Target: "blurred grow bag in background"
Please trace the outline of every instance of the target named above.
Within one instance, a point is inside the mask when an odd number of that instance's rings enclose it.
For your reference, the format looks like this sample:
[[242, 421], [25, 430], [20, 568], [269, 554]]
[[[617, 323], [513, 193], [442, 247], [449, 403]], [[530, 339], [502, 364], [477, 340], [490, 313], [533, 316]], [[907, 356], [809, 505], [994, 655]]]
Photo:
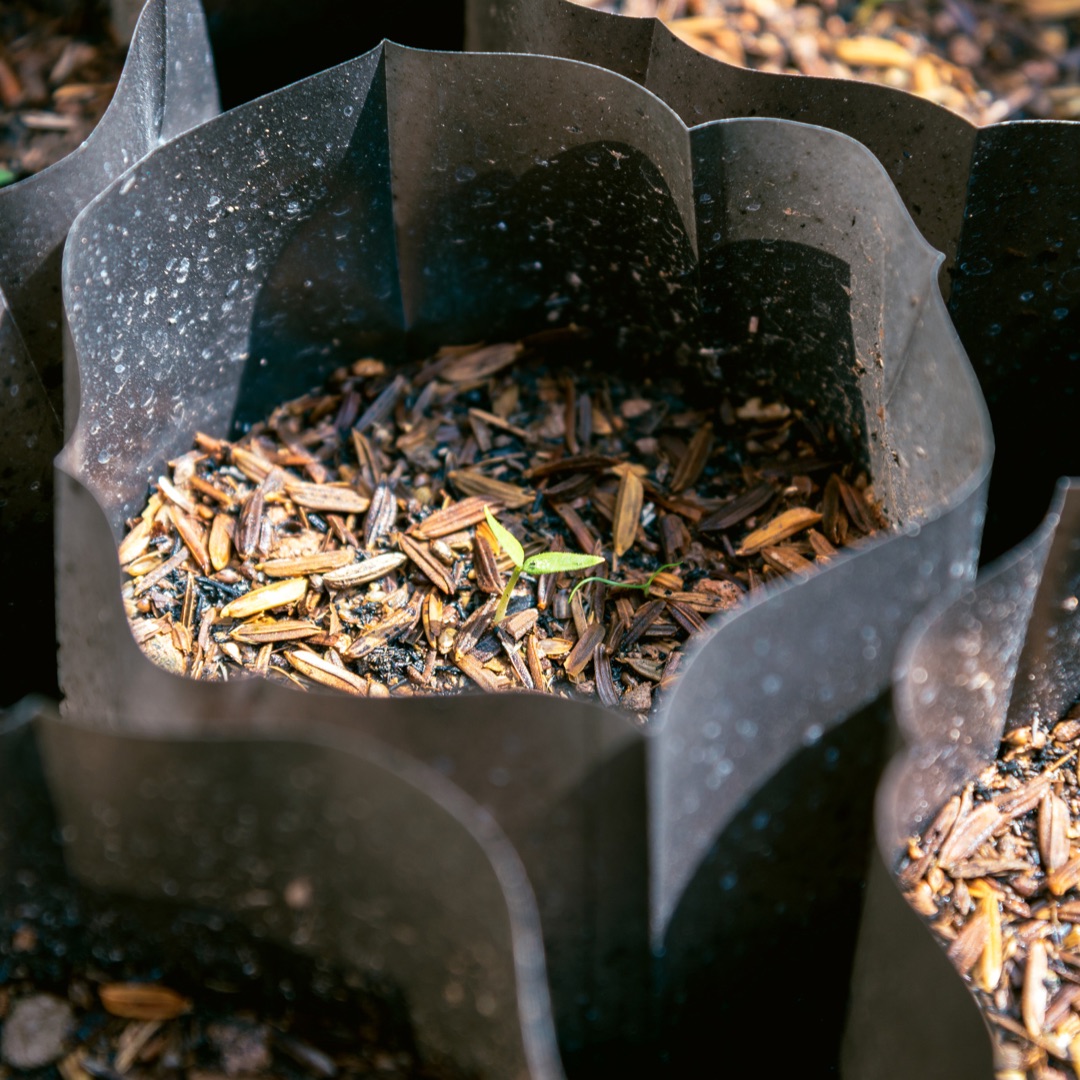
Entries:
[[[65, 266], [65, 298], [73, 348], [68, 374], [79, 414], [60, 463], [60, 622], [65, 721], [90, 731], [126, 731], [152, 739], [293, 736], [301, 723], [316, 738], [372, 737], [442, 771], [465, 795], [486, 807], [521, 857], [539, 908], [561, 1055], [568, 1069], [583, 1074], [601, 1062], [627, 1075], [681, 1072], [716, 1037], [766, 1038], [774, 1023], [757, 1005], [779, 967], [804, 966], [819, 977], [795, 988], [788, 1031], [815, 1063], [836, 1060], [869, 840], [869, 808], [883, 734], [879, 706], [897, 639], [916, 611], [973, 575], [991, 446], [983, 403], [936, 288], [939, 258], [916, 232], [879, 164], [846, 136], [785, 121], [739, 120], [689, 128], [650, 92], [606, 70], [550, 58], [433, 54], [388, 46], [223, 115], [160, 149], [86, 210], [73, 231]], [[767, 378], [852, 432], [896, 530], [719, 622], [692, 658], [651, 738], [603, 708], [534, 695], [388, 700], [310, 696], [256, 679], [215, 685], [179, 679], [150, 664], [132, 640], [122, 608], [115, 544], [166, 460], [187, 450], [195, 429], [222, 437], [363, 354], [395, 361], [452, 342], [498, 339], [575, 322], [592, 330], [597, 357], [626, 371], [677, 363], [705, 389]], [[82, 831], [70, 852], [76, 872], [108, 887], [152, 895], [161, 885], [143, 862], [102, 859], [100, 836]], [[83, 788], [75, 740], [56, 737], [46, 747], [64, 814], [77, 815], [102, 779]], [[170, 806], [112, 783], [110, 799], [121, 822], [151, 822]], [[126, 769], [123, 751], [111, 749], [111, 767]], [[746, 340], [752, 314], [764, 333]]]

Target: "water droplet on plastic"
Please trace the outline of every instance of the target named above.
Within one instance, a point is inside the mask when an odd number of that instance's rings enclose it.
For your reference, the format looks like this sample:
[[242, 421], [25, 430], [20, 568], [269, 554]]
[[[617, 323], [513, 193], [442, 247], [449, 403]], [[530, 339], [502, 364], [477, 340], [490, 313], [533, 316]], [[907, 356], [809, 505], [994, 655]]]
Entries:
[[1054, 308], [1052, 314], [1052, 318], [1058, 321], [1063, 320], [1069, 315], [1069, 308], [1065, 307]]
[[477, 175], [476, 170], [467, 165], [460, 165], [455, 172], [455, 178], [458, 182], [465, 183], [475, 179]]
[[1035, 295], [1033, 291], [1028, 290], [1023, 292], [1019, 294], [1019, 298], [1021, 302], [1027, 303], [1034, 299], [1034, 295]]
[[107, 464], [111, 459], [111, 451], [104, 449], [98, 453], [97, 460], [99, 464]]

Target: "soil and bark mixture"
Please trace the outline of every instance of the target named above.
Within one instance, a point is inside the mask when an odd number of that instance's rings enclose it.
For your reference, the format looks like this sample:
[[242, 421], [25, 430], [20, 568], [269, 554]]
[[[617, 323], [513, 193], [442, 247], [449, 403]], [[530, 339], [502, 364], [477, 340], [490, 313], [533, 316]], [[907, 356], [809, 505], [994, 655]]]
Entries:
[[405, 1001], [396, 989], [297, 955], [262, 941], [218, 914], [200, 911], [183, 911], [148, 929], [144, 917], [115, 909], [100, 900], [87, 907], [72, 899], [61, 909], [49, 896], [5, 914], [0, 925], [0, 1076], [10, 1080], [356, 1080], [470, 1080], [465, 1073], [445, 1063], [425, 1062], [417, 1050]]
[[816, 3], [800, 3], [796, 0], [574, 0], [586, 6], [636, 16], [658, 16], [692, 46], [727, 63], [760, 70], [874, 82], [906, 90], [953, 110], [979, 126], [1010, 119], [1080, 119], [1080, 0], [939, 0], [820, 0]]
[[924, 834], [911, 837], [897, 874], [910, 904], [925, 917], [990, 1021], [999, 1080], [1069, 1080], [1080, 1075], [1080, 792], [1077, 769], [1080, 746], [1080, 706], [1075, 706], [1047, 732], [1038, 722], [1011, 731], [1002, 742], [998, 758], [946, 803]]
[[0, 5], [0, 187], [45, 169], [73, 151], [88, 137], [107, 108], [120, 75], [126, 48], [115, 41], [98, 9], [90, 4], [77, 14], [64, 18], [47, 16], [31, 3], [18, 0]]
[[[445, 348], [426, 361], [396, 368], [368, 358], [336, 373], [327, 387], [283, 405], [236, 442], [197, 434], [194, 450], [172, 463], [119, 547], [132, 633], [151, 659], [177, 673], [215, 681], [254, 673], [307, 688], [317, 683], [365, 697], [512, 689], [590, 697], [645, 718], [676, 678], [685, 643], [706, 629], [706, 620], [739, 604], [748, 592], [782, 575], [805, 575], [884, 525], [866, 477], [834, 430], [766, 388], [740, 399], [694, 390], [683, 378], [661, 377], [632, 384], [616, 371], [591, 363], [565, 339], [561, 344], [510, 343]], [[585, 572], [530, 574], [529, 558], [545, 553], [592, 554], [602, 562]], [[513, 543], [499, 543], [501, 527], [517, 537], [527, 572], [513, 581]]]

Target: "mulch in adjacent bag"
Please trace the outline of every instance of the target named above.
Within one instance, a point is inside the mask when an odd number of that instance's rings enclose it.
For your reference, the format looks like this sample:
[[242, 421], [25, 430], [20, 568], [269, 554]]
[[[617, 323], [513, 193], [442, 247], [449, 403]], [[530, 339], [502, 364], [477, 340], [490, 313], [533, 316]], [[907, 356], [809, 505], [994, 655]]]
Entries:
[[[894, 696], [896, 722], [906, 745], [887, 771], [877, 801], [878, 858], [868, 895], [856, 970], [853, 1013], [847, 1037], [846, 1058], [859, 1075], [908, 1076], [947, 1070], [948, 1076], [986, 1076], [994, 1068], [1016, 1076], [1068, 1075], [1075, 1063], [1072, 1000], [1076, 870], [1071, 836], [1076, 787], [1074, 704], [1080, 696], [1077, 538], [1080, 510], [1076, 481], [1062, 481], [1045, 523], [1031, 538], [985, 571], [974, 588], [915, 624], [903, 650]], [[907, 1035], [874, 1021], [881, 1014], [907, 1017]]]

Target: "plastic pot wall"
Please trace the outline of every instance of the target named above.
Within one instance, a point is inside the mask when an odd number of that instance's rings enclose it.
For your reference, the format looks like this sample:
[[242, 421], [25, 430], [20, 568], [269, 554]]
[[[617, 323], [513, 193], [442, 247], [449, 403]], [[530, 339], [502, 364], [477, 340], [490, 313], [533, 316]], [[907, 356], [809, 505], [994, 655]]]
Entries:
[[[853, 141], [831, 132], [781, 121], [742, 120], [689, 128], [660, 100], [621, 76], [565, 60], [432, 54], [387, 47], [231, 112], [160, 149], [79, 218], [65, 265], [65, 296], [73, 348], [68, 377], [78, 388], [79, 420], [61, 460], [61, 658], [66, 717], [82, 726], [162, 737], [259, 737], [309, 728], [372, 737], [440, 770], [491, 813], [521, 857], [539, 905], [561, 1055], [571, 1072], [618, 1060], [626, 1070], [679, 1069], [681, 1052], [717, 1030], [707, 1004], [721, 983], [727, 1031], [758, 1022], [730, 985], [810, 937], [799, 930], [822, 917], [834, 919], [832, 1015], [805, 1015], [814, 1060], [836, 1057], [864, 868], [867, 827], [848, 813], [852, 798], [869, 805], [883, 729], [874, 706], [887, 682], [893, 645], [916, 610], [972, 576], [991, 444], [981, 398], [935, 289], [939, 258], [916, 233], [879, 164]], [[784, 587], [720, 624], [690, 660], [680, 688], [650, 737], [603, 708], [537, 696], [365, 702], [298, 693], [260, 681], [208, 685], [180, 680], [149, 664], [132, 641], [121, 607], [115, 543], [166, 459], [187, 449], [195, 429], [222, 436], [361, 354], [398, 358], [451, 342], [509, 336], [573, 322], [590, 326], [598, 349], [630, 371], [643, 354], [691, 367], [707, 382], [769, 377], [861, 433], [861, 446], [897, 530], [802, 583]], [[767, 927], [733, 902], [731, 878], [753, 862], [763, 838], [773, 845], [814, 840], [834, 858], [805, 864], [785, 885], [803, 904], [776, 899]], [[772, 825], [750, 838], [738, 811], [760, 795]], [[759, 312], [778, 346], [764, 350], [744, 338], [749, 314]], [[825, 762], [831, 772], [810, 816], [799, 802]], [[705, 962], [734, 941], [741, 965]], [[634, 350], [620, 349], [632, 311]], [[680, 281], [674, 302], [662, 281]]]
[[[978, 128], [950, 111], [904, 91], [854, 81], [758, 72], [733, 66], [694, 50], [658, 21], [592, 11], [565, 0], [468, 0], [466, 46], [473, 49], [539, 53], [587, 61], [622, 73], [654, 91], [690, 125], [723, 118], [765, 116], [798, 120], [842, 131], [863, 143], [880, 160], [926, 239], [946, 256], [942, 281], [952, 317], [986, 396], [1000, 450], [990, 493], [983, 559], [992, 559], [1020, 541], [1037, 525], [1059, 475], [1080, 473], [1080, 451], [1070, 434], [1080, 348], [1080, 184], [1075, 165], [1080, 156], [1080, 123], [1069, 121], [1014, 121]], [[1030, 432], [1041, 432], [1036, 446]]]
[[[990, 1035], [973, 998], [923, 921], [903, 900], [892, 876], [908, 836], [923, 830], [949, 798], [996, 758], [1004, 732], [1040, 716], [1050, 725], [1080, 696], [1080, 623], [1074, 611], [1080, 577], [1080, 489], [1075, 480], [1061, 482], [1044, 523], [1030, 538], [981, 574], [975, 587], [915, 623], [901, 650], [894, 690], [895, 720], [903, 745], [883, 778], [876, 806], [877, 859], [860, 936], [852, 1015], [845, 1047], [846, 1061], [857, 1071], [873, 1061], [890, 1063], [881, 1076], [941, 1075], [984, 1078], [992, 1072]], [[880, 1014], [905, 1016], [909, 1034], [874, 1020]]]
[[62, 248], [72, 221], [88, 202], [152, 148], [218, 113], [218, 99], [202, 13], [196, 0], [150, 0], [140, 22], [110, 108], [82, 146], [43, 172], [0, 190], [0, 354], [3, 358], [0, 437], [4, 466], [0, 473], [0, 563], [6, 583], [3, 608], [8, 625], [19, 629], [8, 641], [7, 671], [0, 706], [6, 706], [31, 691], [56, 694], [56, 675], [53, 564], [52, 461], [63, 443], [61, 265]]

